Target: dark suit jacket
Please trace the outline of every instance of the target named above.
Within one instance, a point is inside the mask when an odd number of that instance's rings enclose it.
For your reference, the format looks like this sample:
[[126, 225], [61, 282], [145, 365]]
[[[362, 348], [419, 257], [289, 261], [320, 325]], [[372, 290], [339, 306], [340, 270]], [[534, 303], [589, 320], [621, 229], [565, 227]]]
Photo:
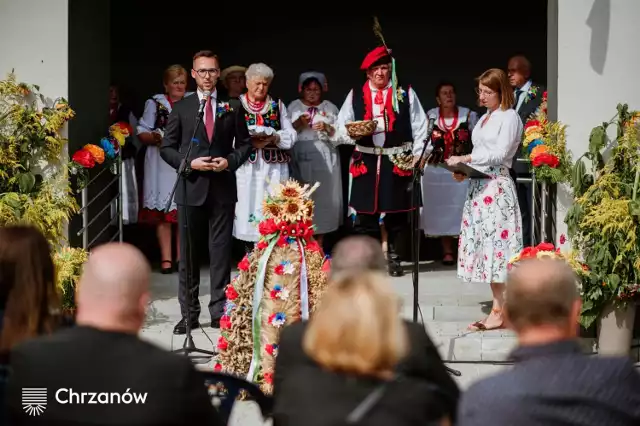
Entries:
[[[203, 119], [193, 139], [193, 147], [186, 165], [190, 166], [191, 160], [200, 157], [225, 157], [228, 161], [228, 168], [221, 172], [189, 170], [185, 194], [181, 183], [176, 187], [175, 202], [180, 205], [199, 206], [205, 203], [210, 192], [217, 203], [236, 203], [237, 197], [235, 172], [248, 158], [251, 151], [251, 140], [245, 120], [245, 111], [239, 100], [232, 98], [228, 102], [233, 111], [220, 114], [214, 109], [215, 122], [213, 140], [209, 142]], [[195, 92], [175, 104], [169, 116], [161, 146], [160, 155], [171, 166], [178, 169], [192, 139], [200, 100]], [[218, 107], [222, 101], [218, 100]]]
[[[537, 87], [537, 93], [535, 97], [531, 97], [527, 100], [525, 97], [521, 106], [517, 111], [522, 121], [523, 125], [527, 122], [540, 106], [542, 102], [543, 93], [547, 90], [544, 86], [536, 84], [535, 82], [532, 82], [532, 87]], [[522, 93], [521, 97], [528, 96], [528, 95]], [[517, 105], [517, 102], [514, 106], [514, 109]]]
[[640, 375], [628, 358], [591, 356], [583, 354], [577, 342], [565, 341], [546, 345], [519, 348], [513, 354], [516, 363], [514, 368], [475, 383], [463, 395], [460, 403], [458, 421], [458, 426], [560, 426], [569, 425], [592, 426], [623, 426], [640, 425]]
[[[302, 343], [306, 323], [298, 322], [286, 327], [281, 334], [274, 376], [274, 425], [279, 426], [306, 426], [343, 424], [345, 417], [382, 382], [376, 380], [325, 371], [303, 352]], [[402, 381], [390, 384], [383, 398], [363, 420], [362, 425], [423, 425], [447, 415], [454, 416], [459, 395], [458, 387], [446, 371], [436, 349], [421, 325], [407, 322], [411, 345], [410, 353], [397, 370], [403, 375]], [[432, 390], [432, 385], [436, 385], [442, 393], [435, 394]]]
[[[102, 331], [87, 327], [76, 327], [60, 331], [52, 335], [28, 341], [18, 346], [12, 351], [7, 392], [8, 411], [13, 425], [142, 425], [215, 425], [221, 423], [208, 397], [203, 379], [194, 368], [188, 359], [165, 351], [130, 334]], [[126, 392], [141, 395], [147, 393], [145, 403], [115, 404], [85, 403], [91, 400], [91, 395], [84, 396], [85, 404], [78, 404], [79, 396], [71, 396], [71, 403], [62, 404], [57, 401], [56, 392], [64, 388], [58, 395], [63, 402], [69, 400], [71, 390], [75, 394], [94, 392], [120, 393], [120, 397]], [[46, 410], [39, 416], [28, 416], [22, 408], [22, 388], [47, 388]], [[104, 396], [93, 396], [95, 402], [103, 400]]]

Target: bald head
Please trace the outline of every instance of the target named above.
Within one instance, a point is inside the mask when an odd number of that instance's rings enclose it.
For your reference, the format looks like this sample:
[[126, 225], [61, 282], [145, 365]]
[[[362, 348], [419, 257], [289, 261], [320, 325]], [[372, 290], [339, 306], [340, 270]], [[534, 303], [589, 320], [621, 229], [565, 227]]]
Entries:
[[508, 63], [508, 76], [511, 86], [515, 88], [521, 88], [529, 79], [531, 75], [531, 63], [525, 56], [519, 55], [511, 57]]
[[128, 244], [111, 243], [99, 247], [93, 250], [85, 266], [80, 280], [77, 298], [78, 302], [78, 323], [97, 326], [102, 328], [119, 329], [125, 328], [131, 331], [137, 331], [144, 321], [145, 311], [148, 295], [150, 276], [150, 268], [146, 259], [138, 249]]
[[569, 331], [575, 331], [580, 309], [580, 296], [577, 286], [577, 277], [573, 270], [565, 261], [552, 259], [533, 259], [524, 261], [509, 274], [506, 287], [506, 308], [509, 319], [517, 331], [543, 326], [567, 327]]
[[367, 236], [353, 236], [345, 239], [337, 244], [333, 252], [331, 263], [331, 275], [339, 274], [346, 271], [379, 271], [384, 272], [386, 269], [386, 262], [381, 245], [377, 240]]

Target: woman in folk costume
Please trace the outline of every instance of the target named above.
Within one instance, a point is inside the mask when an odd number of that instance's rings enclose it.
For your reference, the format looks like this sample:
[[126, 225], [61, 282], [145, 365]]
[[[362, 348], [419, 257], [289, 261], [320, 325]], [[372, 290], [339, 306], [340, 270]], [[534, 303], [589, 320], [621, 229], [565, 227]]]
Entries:
[[435, 122], [430, 144], [433, 150], [422, 180], [423, 208], [421, 218], [423, 232], [429, 237], [440, 237], [443, 251], [443, 265], [455, 265], [455, 257], [454, 240], [459, 235], [463, 206], [467, 196], [468, 181], [458, 182], [452, 179], [451, 172], [436, 165], [445, 161], [452, 155], [465, 155], [471, 153], [472, 146], [471, 139], [471, 133], [477, 121], [477, 114], [468, 108], [457, 106], [456, 101], [456, 94], [454, 84], [447, 82], [442, 82], [436, 88], [436, 100], [439, 106], [426, 112], [429, 118], [434, 118]]
[[[350, 161], [349, 216], [353, 218], [355, 233], [380, 236], [380, 220], [382, 216], [387, 234], [389, 272], [391, 276], [400, 276], [404, 274], [395, 245], [398, 235], [409, 225], [408, 213], [420, 206], [413, 205], [411, 186], [413, 166], [418, 160], [427, 136], [427, 117], [414, 90], [409, 85], [406, 90], [397, 84], [395, 73], [395, 60], [386, 46], [381, 46], [368, 53], [361, 66], [368, 78], [364, 85], [351, 89], [339, 112], [335, 143], [356, 145]], [[357, 133], [349, 123], [363, 120], [376, 122], [375, 131], [367, 134]]]
[[248, 161], [236, 171], [238, 201], [236, 205], [233, 236], [237, 239], [246, 243], [248, 248], [259, 239], [258, 225], [262, 215], [262, 205], [268, 185], [286, 181], [289, 177], [290, 150], [297, 141], [297, 133], [289, 120], [286, 107], [279, 99], [273, 98], [267, 93], [274, 77], [273, 70], [265, 64], [257, 63], [249, 66], [246, 72], [247, 92], [239, 97], [247, 113], [245, 115], [247, 125], [252, 136], [253, 148]]
[[[160, 157], [159, 148], [162, 141], [165, 126], [174, 103], [189, 95], [185, 93], [187, 82], [187, 72], [181, 65], [173, 65], [165, 70], [163, 81], [166, 93], [154, 95], [151, 99], [146, 101], [143, 115], [138, 123], [137, 130], [138, 138], [145, 147], [142, 205], [139, 221], [157, 226], [157, 236], [160, 247], [162, 273], [171, 273], [174, 269], [172, 258], [172, 246], [171, 242], [172, 224], [177, 223], [177, 205], [172, 201], [169, 213], [165, 215], [164, 210], [170, 198], [176, 177], [175, 169], [170, 166]], [[179, 234], [177, 230], [175, 237], [178, 254], [179, 252]]]
[[[509, 174], [522, 138], [523, 126], [520, 118], [512, 108], [514, 95], [504, 70], [490, 69], [479, 77], [478, 92], [481, 104], [487, 108], [487, 112], [479, 120], [472, 133], [473, 150], [469, 155], [448, 157], [447, 164], [466, 163], [491, 177], [487, 179], [471, 179], [463, 211], [458, 257], [458, 277], [467, 282], [478, 282], [490, 284], [493, 295], [492, 311], [487, 318], [469, 325], [471, 330], [486, 330], [503, 328], [504, 320], [502, 313], [506, 277], [509, 260], [523, 249], [522, 222], [515, 183]], [[462, 180], [466, 176], [454, 174], [455, 180]]]
[[293, 177], [301, 183], [313, 185], [317, 182], [321, 184], [313, 194], [316, 214], [314, 222], [317, 242], [321, 245], [323, 235], [337, 230], [341, 223], [342, 215], [342, 184], [339, 153], [330, 141], [330, 137], [335, 134], [335, 123], [338, 113], [338, 108], [330, 101], [322, 99], [323, 92], [327, 91], [327, 83], [324, 74], [315, 72], [308, 72], [301, 75], [299, 79], [299, 91], [302, 98], [293, 101], [288, 107], [289, 116], [298, 134], [298, 139], [292, 151], [293, 155]]

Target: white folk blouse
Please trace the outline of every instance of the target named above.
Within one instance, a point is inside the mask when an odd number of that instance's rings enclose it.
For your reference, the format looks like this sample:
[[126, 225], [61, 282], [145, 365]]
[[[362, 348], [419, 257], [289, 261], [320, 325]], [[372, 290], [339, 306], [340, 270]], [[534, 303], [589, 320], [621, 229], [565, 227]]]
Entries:
[[480, 170], [486, 169], [491, 166], [504, 166], [510, 169], [513, 164], [513, 160], [516, 155], [522, 139], [523, 129], [523, 125], [520, 118], [516, 112], [512, 109], [504, 110], [498, 109], [491, 113], [486, 123], [484, 121], [490, 113], [485, 113], [479, 120], [472, 133], [472, 137], [473, 149], [471, 155], [471, 166]]

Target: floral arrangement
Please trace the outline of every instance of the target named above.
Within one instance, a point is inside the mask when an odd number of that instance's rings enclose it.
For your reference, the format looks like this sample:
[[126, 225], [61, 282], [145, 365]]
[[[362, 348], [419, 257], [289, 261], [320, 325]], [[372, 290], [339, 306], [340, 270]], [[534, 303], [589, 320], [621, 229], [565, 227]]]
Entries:
[[559, 122], [550, 122], [547, 117], [547, 91], [542, 94], [542, 102], [537, 112], [526, 123], [524, 127], [523, 145], [524, 153], [530, 160], [536, 180], [552, 183], [566, 182], [570, 173], [571, 162], [570, 155], [566, 148], [566, 137], [565, 132], [566, 126]]
[[[562, 252], [560, 248], [556, 248], [553, 244], [544, 242], [539, 244], [536, 246], [525, 247], [520, 253], [514, 256], [509, 260], [508, 269], [510, 270], [520, 262], [527, 259], [550, 259], [563, 260], [567, 262], [581, 279], [589, 275], [589, 267], [579, 260], [576, 252], [572, 250], [568, 252]], [[565, 237], [561, 236], [561, 244]]]
[[277, 355], [280, 331], [286, 325], [301, 319], [307, 319], [314, 309], [327, 284], [326, 269], [327, 261], [321, 248], [313, 238], [313, 203], [309, 197], [318, 185], [301, 187], [294, 179], [272, 186], [263, 203], [263, 220], [258, 224], [261, 237], [253, 251], [245, 256], [238, 265], [239, 272], [226, 289], [227, 301], [224, 314], [220, 322], [221, 334], [217, 344], [219, 354], [216, 361], [215, 370], [242, 376], [259, 384], [264, 392], [272, 394], [275, 359]]
[[6, 80], [0, 81], [0, 226], [23, 224], [34, 226], [42, 232], [52, 248], [57, 274], [57, 283], [62, 299], [62, 310], [74, 311], [75, 301], [73, 296], [81, 266], [88, 256], [84, 250], [66, 247], [65, 226], [78, 208], [68, 177], [68, 170], [64, 151], [67, 141], [62, 135], [62, 127], [76, 115], [65, 99], [59, 98], [48, 105], [38, 86], [16, 81], [16, 77], [12, 72]]
[[[589, 151], [579, 158], [572, 169], [570, 183], [573, 191], [574, 201], [565, 218], [572, 247], [581, 254], [590, 269], [590, 276], [584, 281], [583, 314], [585, 328], [597, 319], [606, 305], [621, 307], [639, 300], [640, 266], [640, 133], [639, 127], [640, 113], [629, 111], [627, 105], [618, 105], [616, 115], [608, 122], [594, 128], [590, 134]], [[606, 131], [615, 122], [617, 126], [615, 140], [610, 140]], [[588, 159], [592, 169], [588, 170], [583, 158]], [[605, 161], [603, 154], [604, 150], [610, 150]]]
[[119, 122], [110, 126], [107, 137], [103, 137], [98, 144], [89, 143], [73, 154], [69, 167], [71, 174], [78, 176], [78, 188], [82, 189], [88, 184], [88, 170], [92, 169], [98, 164], [104, 164], [110, 168], [113, 173], [117, 173], [115, 167], [123, 146], [125, 145], [127, 138], [133, 134], [133, 130], [129, 124], [125, 122]]
[[219, 118], [225, 114], [233, 111], [233, 109], [228, 102], [222, 102], [217, 106], [216, 110], [216, 114], [218, 118]]

